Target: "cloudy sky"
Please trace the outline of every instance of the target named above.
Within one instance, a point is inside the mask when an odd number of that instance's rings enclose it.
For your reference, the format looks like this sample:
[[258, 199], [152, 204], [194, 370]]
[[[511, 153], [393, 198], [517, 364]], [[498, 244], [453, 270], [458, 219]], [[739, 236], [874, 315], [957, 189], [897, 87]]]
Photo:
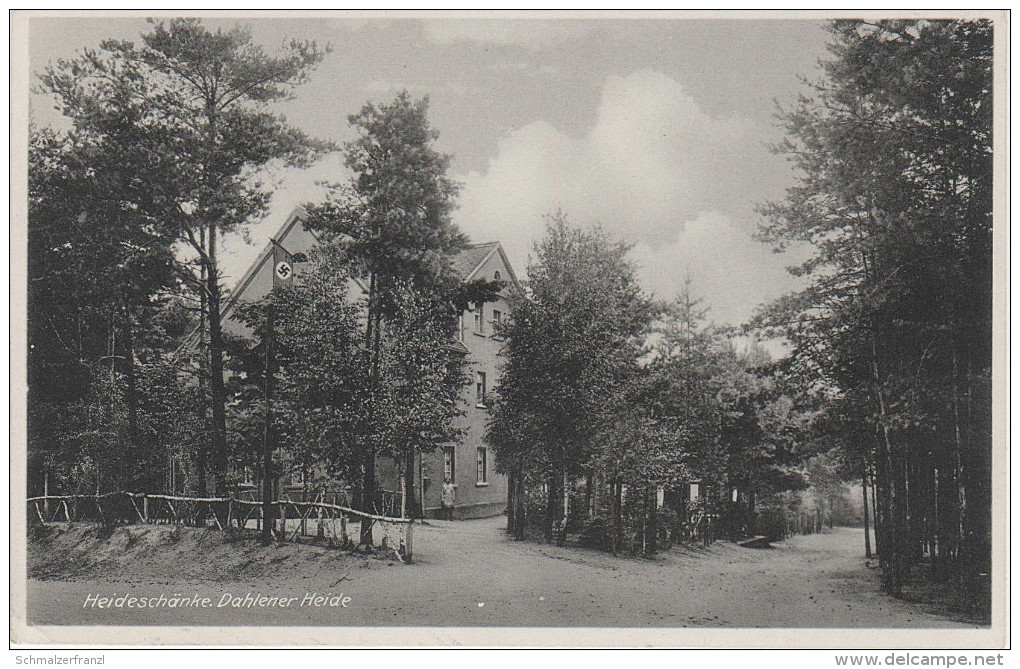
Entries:
[[[501, 240], [518, 272], [524, 276], [532, 243], [543, 234], [544, 216], [560, 208], [577, 224], [595, 224], [634, 245], [632, 256], [644, 285], [659, 297], [673, 297], [688, 273], [717, 321], [739, 324], [761, 303], [794, 287], [784, 268], [791, 261], [753, 240], [756, 203], [781, 196], [793, 177], [784, 159], [770, 154], [768, 145], [782, 138], [773, 118], [776, 103], [788, 105], [802, 89], [798, 76], [817, 77], [817, 61], [826, 56], [824, 26], [812, 21], [764, 20], [398, 20], [317, 18], [309, 19], [242, 19], [269, 50], [291, 37], [333, 44], [332, 52], [294, 99], [279, 107], [289, 121], [315, 136], [341, 142], [353, 136], [345, 120], [368, 100], [386, 102], [402, 89], [431, 98], [430, 121], [441, 134], [438, 148], [453, 155], [452, 175], [463, 184], [455, 221], [475, 241]], [[332, 155], [304, 172], [272, 171], [276, 191], [269, 216], [249, 229], [250, 244], [239, 235], [225, 240], [227, 284], [231, 286], [293, 206], [322, 197], [317, 181], [345, 179], [340, 159]], [[136, 39], [147, 27], [144, 19], [34, 18], [29, 25], [30, 65], [34, 71], [108, 38]], [[39, 124], [60, 124], [50, 99], [37, 93], [32, 100], [32, 119]], [[205, 20], [211, 27], [230, 26], [236, 20]]]

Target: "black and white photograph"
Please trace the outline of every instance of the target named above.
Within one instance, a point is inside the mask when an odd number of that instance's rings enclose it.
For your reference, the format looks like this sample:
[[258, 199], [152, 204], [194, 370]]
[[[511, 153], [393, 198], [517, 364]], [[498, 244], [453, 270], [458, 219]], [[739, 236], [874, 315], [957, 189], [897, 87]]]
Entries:
[[12, 643], [558, 646], [1008, 648], [1008, 586], [1007, 93], [1008, 12], [417, 12], [165, 12], [13, 12], [11, 89]]

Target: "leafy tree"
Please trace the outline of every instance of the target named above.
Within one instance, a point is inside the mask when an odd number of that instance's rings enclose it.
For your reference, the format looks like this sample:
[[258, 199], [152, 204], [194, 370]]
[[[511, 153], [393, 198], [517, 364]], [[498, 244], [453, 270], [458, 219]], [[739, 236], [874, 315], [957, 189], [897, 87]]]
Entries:
[[378, 418], [387, 434], [384, 440], [396, 461], [403, 466], [403, 494], [410, 518], [419, 517], [423, 511], [414, 492], [416, 455], [432, 452], [441, 445], [456, 440], [461, 434], [453, 419], [463, 415], [461, 391], [469, 380], [464, 371], [464, 355], [450, 344], [454, 339], [454, 310], [449, 300], [421, 294], [405, 281], [394, 295], [396, 311], [385, 334], [381, 374], [387, 394], [387, 411]]
[[[131, 485], [146, 471], [138, 465], [145, 455], [139, 415], [139, 349], [145, 346], [145, 332], [155, 327], [153, 321], [165, 302], [166, 292], [174, 289], [172, 239], [147, 225], [128, 200], [118, 197], [127, 175], [111, 165], [110, 147], [84, 139], [68, 140], [50, 131], [32, 129], [29, 150], [29, 206], [28, 331], [30, 487], [38, 487], [47, 474], [77, 458], [73, 449], [60, 455], [48, 451], [53, 444], [70, 443], [54, 432], [57, 428], [73, 430], [74, 417], [85, 423], [95, 412], [94, 402], [104, 401], [108, 410], [114, 394], [124, 411], [124, 429], [116, 431], [119, 442], [110, 453], [117, 465], [117, 476], [104, 476], [103, 481], [112, 486]], [[70, 422], [52, 420], [52, 413], [71, 412]], [[90, 459], [97, 466], [113, 472], [94, 452]], [[121, 413], [115, 411], [106, 417], [114, 423]], [[105, 386], [97, 376], [106, 374]]]
[[836, 524], [845, 524], [853, 521], [854, 514], [848, 496], [847, 478], [840, 452], [838, 450], [820, 453], [808, 459], [806, 465], [815, 505], [831, 529]]
[[196, 19], [175, 19], [168, 22], [153, 22], [152, 31], [143, 35], [140, 46], [128, 41], [104, 41], [99, 50], [86, 50], [75, 59], [58, 61], [40, 77], [45, 90], [55, 95], [60, 109], [72, 122], [70, 142], [86, 142], [103, 147], [103, 170], [119, 175], [118, 196], [152, 229], [188, 244], [197, 257], [198, 275], [183, 270], [180, 275], [199, 291], [208, 337], [212, 467], [218, 492], [225, 490], [227, 465], [226, 396], [223, 373], [224, 344], [220, 321], [222, 294], [217, 245], [219, 236], [263, 214], [271, 194], [257, 177], [258, 170], [273, 160], [296, 165], [307, 164], [322, 148], [268, 109], [272, 103], [287, 98], [326, 54], [313, 43], [290, 41], [279, 56], [271, 56], [251, 41], [251, 32], [244, 28], [210, 31]]
[[172, 494], [186, 492], [188, 484], [187, 473], [194, 470], [197, 453], [203, 448], [208, 437], [205, 424], [201, 419], [205, 414], [208, 398], [196, 392], [194, 380], [190, 375], [182, 374], [182, 360], [171, 350], [148, 348], [142, 352], [138, 371], [140, 428], [145, 446], [138, 459], [139, 474], [135, 488], [146, 491], [166, 490]]
[[[611, 423], [614, 400], [621, 396], [628, 377], [633, 375], [641, 351], [639, 338], [651, 317], [650, 303], [638, 286], [633, 267], [626, 261], [627, 245], [610, 241], [600, 229], [584, 230], [570, 226], [563, 214], [551, 216], [544, 239], [535, 245], [535, 259], [529, 267], [528, 295], [511, 298], [512, 322], [504, 329], [507, 337], [506, 359], [487, 438], [496, 451], [498, 467], [510, 474], [513, 481], [540, 480], [547, 484], [544, 531], [547, 539], [564, 540], [570, 515], [569, 496], [571, 481], [584, 474], [595, 450], [595, 438], [601, 427]], [[523, 491], [517, 488], [512, 502], [518, 506], [511, 515], [515, 524], [522, 516]], [[520, 534], [525, 530], [516, 524], [512, 528]]]
[[308, 264], [291, 287], [274, 289], [263, 301], [239, 304], [236, 318], [254, 331], [254, 345], [247, 339], [237, 357], [244, 375], [238, 391], [245, 398], [233, 422], [239, 432], [237, 456], [251, 464], [260, 462], [264, 429], [265, 347], [268, 308], [274, 311], [273, 339], [278, 370], [274, 398], [274, 413], [283, 418], [273, 421], [274, 440], [294, 468], [309, 472], [317, 465], [327, 479], [343, 479], [353, 472], [359, 445], [356, 438], [364, 428], [368, 372], [364, 364], [358, 305], [349, 298], [350, 264], [338, 245], [322, 245], [310, 253]]
[[[397, 317], [400, 305], [399, 295], [407, 284], [426, 298], [453, 294], [457, 279], [451, 270], [450, 255], [463, 248], [467, 241], [450, 219], [458, 186], [446, 176], [450, 158], [433, 148], [438, 135], [427, 119], [428, 99], [414, 100], [404, 90], [389, 105], [366, 104], [359, 113], [347, 118], [359, 136], [344, 147], [345, 164], [354, 172], [350, 184], [334, 187], [324, 204], [309, 207], [308, 226], [333, 239], [344, 239], [356, 273], [368, 283], [367, 312], [364, 328], [365, 351], [373, 396], [382, 397], [383, 336], [388, 322]], [[376, 488], [375, 456], [389, 447], [378, 431], [366, 431], [362, 436], [362, 505], [370, 511]], [[376, 424], [377, 401], [367, 406], [367, 425]]]
[[674, 425], [674, 430], [682, 436], [682, 448], [696, 476], [705, 480], [722, 482], [725, 470], [725, 453], [721, 438], [722, 414], [739, 391], [731, 385], [736, 381], [735, 358], [725, 330], [707, 321], [708, 308], [691, 295], [691, 282], [688, 278], [676, 300], [663, 305], [651, 335], [651, 360], [648, 364], [656, 386], [654, 396], [650, 398], [653, 414]]
[[823, 64], [824, 78], [794, 108], [781, 114], [789, 138], [780, 148], [804, 175], [783, 201], [765, 204], [761, 236], [775, 245], [808, 244], [816, 253], [794, 272], [810, 279], [808, 287], [773, 304], [759, 321], [787, 338], [793, 348], [793, 360], [804, 385], [827, 385], [836, 399], [866, 407], [858, 433], [870, 435], [878, 493], [877, 540], [887, 589], [899, 593], [913, 561], [926, 551], [939, 565], [959, 564], [972, 578], [987, 571], [990, 542], [991, 200], [992, 26], [986, 21], [883, 21], [875, 23], [854, 20], [831, 23], [833, 59]]
[[[673, 466], [673, 473], [657, 481], [665, 488], [665, 503], [678, 512], [676, 523], [685, 520], [690, 512], [683, 487], [692, 480], [701, 481], [701, 505], [711, 512], [723, 512], [733, 534], [745, 533], [753, 522], [756, 500], [805, 485], [797, 472], [796, 440], [802, 427], [797, 423], [803, 416], [771, 375], [768, 353], [753, 346], [744, 354], [739, 354], [733, 342], [733, 331], [710, 322], [707, 305], [692, 295], [692, 284], [688, 278], [676, 299], [661, 305], [649, 338], [649, 390], [639, 401], [673, 438], [674, 446], [663, 459], [665, 473]], [[730, 489], [739, 491], [741, 503], [719, 507], [720, 492], [728, 498]]]

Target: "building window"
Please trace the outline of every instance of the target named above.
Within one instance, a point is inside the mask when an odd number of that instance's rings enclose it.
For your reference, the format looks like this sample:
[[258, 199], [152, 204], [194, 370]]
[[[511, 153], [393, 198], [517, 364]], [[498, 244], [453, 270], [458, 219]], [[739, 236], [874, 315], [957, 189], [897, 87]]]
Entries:
[[503, 336], [501, 329], [504, 324], [503, 313], [499, 310], [493, 310], [492, 326], [492, 338], [502, 341], [503, 340]]
[[444, 482], [455, 483], [455, 452], [453, 447], [445, 447], [443, 450], [443, 470]]
[[474, 320], [475, 332], [479, 334], [484, 334], [484, 303], [480, 303], [475, 306], [474, 313]]
[[487, 387], [486, 372], [477, 372], [476, 379], [476, 401], [478, 406], [483, 406], [486, 399], [487, 391]]
[[501, 275], [499, 271], [497, 269], [494, 274], [494, 281], [500, 281], [501, 279]]
[[486, 448], [480, 446], [477, 450], [477, 459], [476, 463], [477, 473], [477, 483], [487, 483], [487, 457]]

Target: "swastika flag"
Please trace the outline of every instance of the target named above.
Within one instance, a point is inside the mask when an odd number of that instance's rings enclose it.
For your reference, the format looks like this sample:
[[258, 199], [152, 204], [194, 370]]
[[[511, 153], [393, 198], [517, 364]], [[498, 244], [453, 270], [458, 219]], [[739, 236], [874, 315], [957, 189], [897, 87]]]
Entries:
[[274, 288], [292, 285], [294, 276], [294, 260], [292, 255], [275, 240], [271, 240], [273, 243], [273, 284]]

